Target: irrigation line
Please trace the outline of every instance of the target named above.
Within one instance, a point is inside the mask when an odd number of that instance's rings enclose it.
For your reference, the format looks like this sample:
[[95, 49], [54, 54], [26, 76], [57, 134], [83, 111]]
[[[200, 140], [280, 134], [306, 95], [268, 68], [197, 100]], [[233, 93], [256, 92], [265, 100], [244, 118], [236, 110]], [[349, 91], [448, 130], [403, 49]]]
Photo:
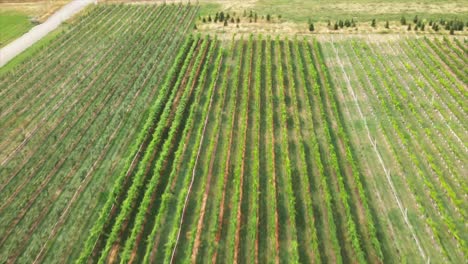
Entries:
[[350, 82], [349, 76], [345, 73], [344, 67], [334, 44], [333, 35], [331, 38], [331, 43], [336, 56], [338, 62], [345, 78], [346, 84], [348, 88], [351, 92], [355, 103], [358, 109], [360, 117], [364, 122], [367, 131], [367, 135], [370, 142], [371, 143], [386, 176], [386, 178], [391, 188], [393, 196], [397, 203], [404, 220], [410, 231], [412, 236], [415, 241], [421, 256], [425, 260], [429, 263], [431, 258], [427, 258], [424, 252], [416, 235], [412, 226], [407, 217], [407, 208], [403, 209], [403, 205], [398, 197], [396, 190], [390, 177], [390, 171], [386, 167], [384, 162], [377, 148], [377, 141], [372, 139], [369, 128], [368, 129], [367, 121], [362, 112], [358, 101]]
[[[180, 237], [182, 226], [186, 209], [188, 201], [194, 181], [195, 175], [196, 170], [199, 159], [200, 153], [201, 153], [202, 145], [209, 117], [209, 111], [211, 110], [213, 99], [215, 93], [214, 89], [210, 97], [210, 101], [209, 105], [205, 119], [202, 134], [200, 139], [199, 144], [197, 155], [194, 166], [192, 171], [192, 175], [191, 180], [188, 191], [186, 195], [181, 217], [178, 229], [178, 232], [174, 247], [171, 256], [170, 264], [174, 263], [174, 260], [175, 254], [178, 244]], [[221, 74], [218, 74], [215, 82], [216, 84], [220, 75]], [[222, 65], [222, 60], [221, 58], [220, 65]]]

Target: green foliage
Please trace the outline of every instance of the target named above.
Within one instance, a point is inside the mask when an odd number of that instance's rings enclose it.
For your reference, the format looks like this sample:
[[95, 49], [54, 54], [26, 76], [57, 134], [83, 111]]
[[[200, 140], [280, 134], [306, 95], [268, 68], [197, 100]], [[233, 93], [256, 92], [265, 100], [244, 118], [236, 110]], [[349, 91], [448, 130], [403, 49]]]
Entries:
[[407, 23], [406, 19], [403, 15], [400, 20], [401, 25], [406, 25]]
[[289, 261], [292, 263], [299, 263], [299, 258], [297, 244], [296, 214], [295, 207], [296, 202], [292, 186], [292, 172], [288, 141], [288, 137], [287, 118], [288, 120], [285, 98], [284, 92], [285, 88], [283, 70], [282, 56], [280, 51], [281, 45], [279, 37], [277, 37], [275, 41], [275, 52], [278, 59], [277, 64], [278, 62], [278, 88], [281, 111], [280, 119], [281, 121], [281, 150], [282, 161], [285, 169], [286, 185], [285, 187], [286, 191], [287, 203], [288, 221], [290, 224], [292, 241], [291, 246], [291, 255], [289, 255]]
[[315, 24], [311, 23], [309, 25], [309, 31], [312, 32], [315, 30], [314, 25]]
[[21, 35], [25, 33], [34, 26], [30, 21], [27, 14], [22, 12], [14, 11], [10, 11], [4, 10], [6, 11], [0, 11], [0, 27], [2, 32], [0, 35], [0, 47], [3, 47], [16, 38], [20, 37]]

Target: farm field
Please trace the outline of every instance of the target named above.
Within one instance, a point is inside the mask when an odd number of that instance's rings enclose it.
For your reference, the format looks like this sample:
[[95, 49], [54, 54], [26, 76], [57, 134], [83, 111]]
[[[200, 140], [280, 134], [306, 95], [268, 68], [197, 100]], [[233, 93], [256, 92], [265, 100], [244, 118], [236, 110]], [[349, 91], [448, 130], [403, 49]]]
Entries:
[[200, 34], [193, 30], [200, 11], [200, 5], [99, 4], [87, 10], [60, 33], [15, 67], [0, 74], [0, 262], [13, 263], [426, 263], [463, 263], [468, 257], [467, 195], [468, 125], [466, 40], [461, 36], [423, 36], [392, 34], [321, 34], [301, 36], [249, 34], [233, 35]]
[[442, 1], [432, 0], [425, 0], [409, 2], [402, 0], [389, 0], [385, 1], [375, 0], [356, 0], [352, 1], [344, 0], [337, 0], [333, 1], [323, 0], [244, 0], [240, 1], [218, 0], [198, 0], [202, 4], [201, 15], [213, 14], [221, 9], [230, 12], [235, 12], [240, 13], [251, 10], [257, 12], [261, 15], [270, 14], [274, 16], [280, 15], [286, 19], [298, 22], [307, 22], [308, 18], [314, 21], [325, 21], [329, 19], [334, 20], [338, 19], [353, 18], [359, 21], [369, 21], [373, 18], [384, 20], [397, 21], [404, 15], [411, 17], [417, 15], [428, 18], [438, 18], [442, 17], [451, 18], [465, 19], [468, 11], [467, 0], [461, 0]]
[[[459, 41], [446, 39], [385, 38], [380, 41], [369, 41], [363, 38], [304, 40], [252, 36], [248, 39], [222, 41], [206, 37], [192, 39], [180, 55], [187, 54], [185, 61], [180, 58], [176, 63], [180, 70], [167, 80], [172, 92], [165, 106], [157, 105], [156, 116], [164, 109], [159, 119], [148, 118], [146, 131], [135, 144], [134, 150], [91, 232], [79, 262], [91, 259], [107, 262], [210, 262], [279, 262], [370, 263], [407, 261], [411, 263], [428, 261], [457, 263], [465, 258], [466, 228], [464, 221], [466, 211], [464, 169], [467, 133], [462, 120], [467, 116], [462, 102], [466, 96], [462, 75], [448, 70], [439, 72], [446, 64], [438, 54], [443, 49], [453, 52], [447, 62], [462, 65], [464, 58], [457, 55]], [[367, 81], [366, 72], [386, 71]], [[444, 89], [434, 85], [434, 73], [444, 85]], [[425, 63], [434, 67], [423, 71], [416, 66]], [[350, 59], [364, 68], [350, 67]], [[377, 61], [387, 61], [389, 65], [379, 65]], [[428, 59], [418, 53], [431, 54]]]
[[[184, 40], [184, 31], [189, 29], [197, 8], [185, 6], [144, 6], [100, 5], [83, 15], [68, 32], [61, 34], [45, 48], [15, 69], [1, 76], [1, 136], [0, 215], [1, 219], [0, 262], [67, 262], [76, 258], [90, 226], [95, 220], [119, 172], [122, 168], [133, 139], [142, 127], [150, 105], [160, 96], [160, 88], [167, 70]], [[139, 43], [141, 48], [133, 48], [135, 43]], [[65, 238], [68, 243], [60, 243]]]

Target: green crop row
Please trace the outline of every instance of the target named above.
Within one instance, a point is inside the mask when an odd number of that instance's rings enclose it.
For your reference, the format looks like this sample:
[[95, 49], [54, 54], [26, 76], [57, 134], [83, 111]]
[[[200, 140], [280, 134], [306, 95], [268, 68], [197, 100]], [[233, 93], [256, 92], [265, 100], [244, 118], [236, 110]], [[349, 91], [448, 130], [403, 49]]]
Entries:
[[[181, 230], [179, 228], [179, 222], [176, 220], [171, 228], [171, 232], [164, 247], [165, 247], [165, 262], [172, 261], [173, 253], [175, 253]], [[180, 196], [186, 198], [179, 200], [175, 209], [176, 216], [180, 216], [182, 221], [185, 211], [187, 199], [189, 197], [193, 179], [191, 174], [186, 176], [183, 189], [180, 193]], [[208, 67], [205, 65], [204, 69], [200, 75], [198, 75], [200, 70], [203, 65], [200, 65], [201, 61], [197, 61], [191, 71], [189, 84], [195, 81], [194, 77], [200, 80], [200, 84], [196, 86], [195, 94], [196, 99], [203, 89], [203, 82], [206, 76]], [[204, 57], [210, 59], [211, 54], [215, 51], [216, 45], [214, 45], [207, 35], [204, 41], [208, 46], [206, 51], [202, 53], [202, 58]], [[201, 144], [200, 140], [196, 140], [195, 146], [192, 153], [188, 168], [193, 169], [198, 160], [197, 149], [198, 151], [199, 144]], [[195, 136], [195, 139], [200, 139], [203, 127], [201, 125]], [[206, 115], [208, 104], [208, 99], [202, 109], [203, 115]], [[196, 104], [192, 104], [190, 111], [190, 113], [193, 113]], [[212, 94], [213, 87], [209, 87], [208, 96]], [[148, 247], [145, 256], [149, 256], [151, 252]], [[192, 70], [194, 69], [199, 69], [196, 71]], [[209, 56], [206, 56], [208, 52]]]
[[[297, 134], [298, 140], [300, 159], [301, 165], [299, 169], [299, 173], [301, 180], [300, 184], [301, 186], [301, 203], [303, 203], [306, 211], [305, 214], [305, 220], [310, 227], [311, 233], [311, 237], [307, 239], [312, 246], [312, 252], [314, 256], [314, 262], [320, 263], [320, 253], [318, 247], [318, 238], [315, 225], [315, 218], [313, 210], [312, 199], [307, 195], [311, 193], [309, 178], [307, 177], [309, 169], [304, 145], [304, 139], [301, 130], [301, 123], [299, 119], [297, 94], [296, 93], [297, 89], [293, 71], [292, 65], [297, 63], [297, 69], [299, 69], [301, 78], [305, 80], [303, 64], [301, 60], [296, 58], [294, 62], [291, 55], [292, 51], [289, 42], [290, 42], [287, 38], [285, 41], [285, 47], [287, 71], [289, 82], [290, 95], [292, 99], [293, 113], [293, 127]], [[299, 53], [299, 46], [296, 38], [293, 45], [297, 56]]]
[[[122, 188], [130, 168], [134, 162], [133, 158], [139, 155], [142, 145], [149, 140], [148, 134], [155, 129], [155, 122], [162, 124], [167, 119], [170, 105], [166, 102], [171, 102], [175, 96], [176, 89], [170, 89], [179, 83], [177, 77], [179, 74], [179, 67], [183, 61], [182, 71], [187, 68], [192, 55], [198, 43], [198, 39], [195, 40], [188, 38], [179, 53], [176, 59], [176, 63], [172, 67], [160, 92], [160, 96], [155, 102], [150, 109], [148, 117], [143, 128], [140, 132], [134, 145], [124, 168], [114, 185], [113, 190], [101, 212], [99, 218], [95, 223], [91, 231], [86, 244], [80, 256], [79, 263], [83, 263], [87, 261], [94, 247], [95, 242], [101, 234], [107, 220], [108, 215], [113, 206], [115, 199], [122, 195]], [[154, 148], [157, 134], [153, 134], [153, 139], [146, 149], [147, 150], [143, 155], [143, 160], [139, 162], [138, 171], [144, 170], [144, 166], [140, 165], [149, 160], [152, 148]], [[163, 112], [163, 106], [167, 110]], [[168, 98], [170, 91], [172, 95]], [[190, 52], [186, 52], [190, 47]]]
[[277, 203], [278, 199], [276, 166], [275, 161], [276, 160], [274, 147], [275, 149], [274, 121], [273, 112], [273, 99], [272, 66], [272, 41], [270, 36], [268, 36], [266, 42], [266, 74], [265, 72], [266, 84], [265, 89], [267, 89], [266, 107], [267, 119], [267, 129], [269, 136], [272, 139], [271, 148], [268, 152], [267, 158], [268, 164], [272, 171], [271, 176], [268, 180], [269, 186], [268, 186], [270, 202], [268, 202], [269, 206], [269, 212], [271, 212], [275, 215], [268, 218], [268, 228], [269, 240], [274, 241], [275, 249], [269, 249], [276, 253], [275, 260], [278, 256], [279, 252], [277, 252], [279, 246], [278, 229], [279, 224], [278, 213], [278, 207]]
[[[332, 196], [330, 192], [330, 188], [328, 184], [327, 178], [327, 174], [323, 165], [325, 161], [320, 153], [319, 144], [316, 136], [312, 136], [312, 143], [314, 156], [314, 160], [320, 175], [320, 185], [323, 192], [323, 198], [326, 204], [328, 221], [329, 227], [329, 231], [332, 242], [335, 255], [335, 259], [337, 263], [343, 263], [340, 244], [337, 237], [337, 233], [338, 231], [335, 222], [335, 218], [333, 213], [334, 209], [332, 205]], [[314, 81], [313, 86], [311, 90], [314, 97], [318, 97], [320, 94], [319, 76], [314, 64], [313, 60], [313, 56], [310, 48], [308, 43], [305, 39], [302, 46], [306, 53], [305, 55], [307, 68]], [[306, 98], [307, 105], [311, 112], [314, 113], [313, 105], [309, 94]]]
[[289, 149], [287, 124], [288, 116], [284, 93], [285, 87], [284, 83], [283, 66], [281, 52], [281, 42], [278, 36], [275, 41], [275, 51], [278, 61], [277, 67], [279, 102], [281, 106], [280, 112], [281, 128], [281, 146], [282, 160], [284, 164], [286, 181], [286, 187], [285, 185], [287, 201], [288, 222], [290, 223], [292, 241], [291, 242], [290, 247], [291, 256], [288, 256], [290, 263], [298, 263], [299, 261], [297, 237], [295, 204], [296, 204], [292, 186], [292, 173]]
[[346, 190], [344, 182], [343, 174], [340, 168], [337, 153], [337, 147], [334, 145], [338, 143], [332, 139], [332, 135], [330, 131], [332, 125], [330, 120], [330, 116], [325, 113], [324, 108], [326, 108], [326, 93], [332, 93], [332, 89], [329, 78], [327, 75], [327, 69], [322, 59], [322, 56], [318, 42], [314, 41], [313, 45], [317, 60], [317, 62], [324, 77], [322, 80], [323, 96], [321, 97], [322, 105], [322, 115], [324, 120], [327, 120], [327, 125], [324, 125], [325, 135], [329, 144], [329, 150], [331, 165], [335, 172], [336, 173], [338, 185], [340, 190], [339, 195], [345, 210], [346, 219], [346, 223], [352, 246], [353, 246], [357, 259], [358, 263], [365, 263], [365, 253], [362, 249], [361, 242], [358, 233], [355, 221], [353, 218], [349, 202], [350, 197]]
[[[414, 153], [407, 152], [410, 137], [407, 131], [402, 131], [401, 125], [396, 120], [392, 106], [384, 96], [385, 95], [379, 95], [379, 99], [381, 103], [381, 107], [385, 112], [392, 126], [397, 138], [399, 139], [405, 151], [405, 154], [408, 156], [416, 174], [420, 177], [428, 188], [428, 184], [433, 187], [430, 181], [427, 180], [421, 168], [421, 165]], [[423, 205], [424, 200], [415, 189], [417, 185], [413, 178], [414, 177], [406, 177], [406, 180], [415, 198], [421, 205], [419, 207], [421, 214], [425, 215], [426, 210]], [[373, 66], [370, 70], [368, 66], [365, 69], [368, 74], [372, 72], [377, 74], [376, 78], [383, 82], [385, 88], [389, 86], [384, 75], [379, 68]], [[435, 222], [428, 217], [426, 222], [431, 228], [440, 245], [442, 243], [438, 235], [438, 229]], [[353, 44], [354, 50], [361, 60], [365, 57]], [[395, 150], [395, 156], [401, 164], [401, 151]], [[366, 56], [372, 66], [375, 64], [375, 59]], [[432, 191], [431, 198], [436, 200], [438, 195]], [[383, 89], [391, 94], [391, 89]], [[374, 84], [374, 88], [381, 87], [377, 84]], [[444, 251], [446, 257], [448, 253]], [[386, 71], [385, 74], [389, 74]]]
[[[106, 242], [106, 245], [102, 252], [99, 262], [100, 263], [104, 262], [113, 244], [117, 239], [119, 235], [121, 227], [125, 221], [129, 221], [128, 217], [131, 211], [138, 194], [142, 191], [147, 166], [151, 162], [154, 157], [153, 152], [157, 146], [164, 143], [163, 133], [166, 129], [166, 124], [169, 120], [171, 113], [170, 109], [173, 105], [167, 104], [159, 123], [161, 125], [156, 128], [155, 133], [146, 153], [134, 178], [133, 183], [128, 192], [127, 196], [122, 205], [122, 209], [115, 221], [111, 232]], [[191, 93], [191, 89], [184, 89], [182, 96], [177, 106], [174, 119], [170, 130], [174, 131], [173, 127], [177, 128], [180, 123]], [[199, 52], [196, 59], [194, 67], [198, 67], [202, 60], [203, 52]], [[208, 45], [208, 41], [204, 40], [200, 50], [205, 50]], [[192, 80], [196, 77], [192, 73], [189, 80]], [[174, 87], [178, 87], [181, 80], [180, 78]]]
[[[214, 64], [211, 64], [211, 61], [206, 61], [207, 66], [201, 74], [200, 81], [207, 78], [204, 77], [210, 69], [211, 73], [210, 81], [207, 91], [202, 91], [203, 95], [206, 99], [199, 112], [200, 117], [192, 120], [206, 121], [204, 122], [199, 122], [199, 126], [196, 131], [194, 139], [196, 139], [192, 153], [191, 161], [194, 160], [193, 166], [187, 167], [189, 172], [186, 179], [190, 180], [190, 184], [185, 185], [180, 197], [185, 197], [185, 199], [180, 199], [178, 206], [182, 206], [182, 201], [184, 201], [184, 207], [181, 207], [181, 210], [176, 210], [177, 214], [181, 212], [181, 220], [174, 223], [180, 223], [180, 230], [178, 225], [172, 231], [178, 231], [182, 236], [182, 232], [185, 226], [190, 230], [190, 234], [194, 234], [192, 230], [195, 228], [189, 224], [184, 224], [184, 219], [188, 214], [184, 211], [190, 206], [189, 201], [197, 201], [194, 209], [195, 215], [199, 215], [201, 203], [200, 199], [201, 191], [197, 192], [191, 188], [195, 180], [202, 182], [201, 189], [202, 190], [209, 184], [205, 178], [206, 174], [197, 177], [196, 171], [200, 161], [200, 156], [202, 151], [203, 141], [201, 141], [206, 139], [205, 134], [208, 122], [209, 112], [211, 112], [212, 103], [218, 79], [217, 77], [220, 73], [223, 56], [223, 52], [218, 47], [217, 39], [214, 40], [207, 58], [209, 60], [214, 59]], [[191, 235], [191, 239], [186, 239], [180, 240], [178, 234], [178, 239], [176, 242], [172, 251], [174, 259], [176, 258], [177, 247], [179, 242], [188, 244], [188, 249], [192, 250], [195, 239], [195, 235]], [[184, 258], [184, 262], [187, 262], [190, 256], [189, 252], [183, 252], [188, 254]], [[201, 82], [199, 86], [201, 90], [205, 85]], [[191, 194], [198, 198], [189, 199]], [[172, 245], [167, 243], [166, 244], [166, 250]], [[216, 57], [211, 54], [217, 54]], [[196, 193], [199, 197], [195, 196]]]

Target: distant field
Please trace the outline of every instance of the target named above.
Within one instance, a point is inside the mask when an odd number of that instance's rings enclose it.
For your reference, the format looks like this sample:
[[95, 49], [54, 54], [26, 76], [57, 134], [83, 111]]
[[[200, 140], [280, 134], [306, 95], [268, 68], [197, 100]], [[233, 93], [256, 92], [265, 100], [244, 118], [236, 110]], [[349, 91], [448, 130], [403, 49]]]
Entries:
[[280, 15], [286, 19], [298, 22], [307, 22], [309, 18], [315, 21], [320, 21], [344, 19], [349, 19], [353, 18], [359, 21], [369, 21], [374, 18], [381, 20], [399, 20], [402, 14], [406, 14], [409, 17], [419, 16], [430, 19], [447, 18], [454, 19], [452, 18], [466, 19], [468, 15], [468, 0], [443, 1], [431, 0], [412, 1], [396, 0], [385, 1], [377, 0], [359, 0], [355, 1], [341, 0], [332, 1], [326, 0], [250, 0], [240, 1], [218, 0], [200, 0], [202, 14], [213, 14], [221, 10], [228, 11], [242, 12], [251, 10], [256, 11], [261, 15], [271, 14], [276, 16]]
[[3, 47], [11, 41], [25, 33], [33, 26], [28, 15], [24, 13], [16, 11], [0, 11], [0, 26], [1, 30], [0, 39], [0, 47]]

